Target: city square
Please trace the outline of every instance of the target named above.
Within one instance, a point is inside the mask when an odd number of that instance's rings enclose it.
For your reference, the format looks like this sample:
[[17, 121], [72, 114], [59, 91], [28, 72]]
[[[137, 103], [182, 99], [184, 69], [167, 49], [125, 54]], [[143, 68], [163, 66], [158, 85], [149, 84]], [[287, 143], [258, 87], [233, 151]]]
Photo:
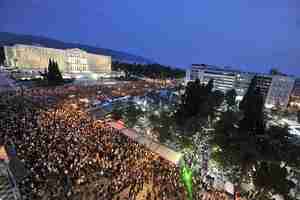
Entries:
[[297, 0], [279, 1], [266, 0], [236, 1], [188, 1], [92, 0], [52, 1], [28, 0], [0, 0], [0, 200], [300, 200], [300, 61], [299, 57], [300, 5]]

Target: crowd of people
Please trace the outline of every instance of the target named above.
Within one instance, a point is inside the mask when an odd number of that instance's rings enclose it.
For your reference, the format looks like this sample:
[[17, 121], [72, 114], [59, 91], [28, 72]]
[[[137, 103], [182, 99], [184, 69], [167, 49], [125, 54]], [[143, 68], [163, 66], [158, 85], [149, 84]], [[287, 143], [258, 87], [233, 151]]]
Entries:
[[225, 195], [227, 194], [221, 191], [217, 191], [209, 190], [210, 191], [206, 191], [201, 194], [201, 200], [226, 200], [228, 199], [228, 195]]
[[[102, 122], [92, 120], [88, 114], [83, 110], [78, 99], [64, 98], [62, 91], [48, 91], [46, 95], [54, 95], [61, 94], [54, 107], [46, 107], [35, 105], [28, 97], [16, 96], [8, 96], [0, 99], [1, 115], [0, 125], [2, 142], [12, 141], [16, 145], [17, 156], [24, 164], [27, 171], [26, 177], [20, 181], [20, 189], [24, 199], [83, 199], [112, 200], [118, 199], [175, 200], [186, 199], [186, 190], [180, 180], [180, 171], [178, 167], [164, 160], [154, 153]], [[201, 189], [199, 180], [194, 176], [193, 182], [195, 199], [224, 199], [221, 193], [212, 193], [205, 196], [206, 192]], [[34, 91], [37, 96], [42, 91]]]

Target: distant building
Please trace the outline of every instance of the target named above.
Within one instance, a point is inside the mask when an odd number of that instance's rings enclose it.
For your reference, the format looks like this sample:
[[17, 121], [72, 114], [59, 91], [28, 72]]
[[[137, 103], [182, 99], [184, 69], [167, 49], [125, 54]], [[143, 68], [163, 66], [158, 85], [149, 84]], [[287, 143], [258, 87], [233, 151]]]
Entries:
[[210, 79], [214, 79], [214, 89], [216, 90], [220, 90], [225, 93], [229, 90], [231, 89], [235, 89], [237, 93], [237, 100], [241, 100], [244, 95], [247, 91], [250, 83], [254, 75], [249, 73], [244, 73], [240, 71], [231, 69], [222, 68], [210, 65], [200, 64], [192, 64], [191, 68], [186, 71], [186, 82], [192, 81], [198, 79], [199, 79], [201, 83], [203, 83], [207, 84]]
[[228, 70], [219, 68], [215, 66], [210, 65], [198, 64], [193, 64], [191, 68], [186, 74], [187, 75], [186, 80], [187, 82], [199, 79], [201, 83], [205, 83], [206, 85], [212, 78], [214, 81], [214, 89], [216, 90], [220, 90], [224, 92], [234, 88], [235, 83], [236, 79], [236, 71]]
[[272, 82], [269, 88], [268, 93], [265, 104], [266, 104], [266, 107], [273, 107], [278, 105], [278, 106], [286, 108], [289, 102], [290, 95], [293, 89], [295, 80], [293, 77], [286, 76], [274, 75], [272, 78]]
[[300, 108], [300, 78], [297, 78], [295, 81], [294, 85], [293, 90], [290, 97], [290, 106]]
[[64, 73], [79, 73], [83, 72], [104, 73], [111, 73], [111, 57], [102, 55], [94, 54], [89, 53], [80, 49], [58, 49], [48, 48], [40, 46], [36, 46], [17, 44], [12, 46], [5, 46], [1, 49], [4, 51], [4, 65], [11, 67], [15, 67], [19, 69], [29, 70], [44, 71], [44, 69], [48, 67], [48, 64], [50, 59], [58, 63], [59, 69]]
[[260, 93], [263, 95], [265, 102], [268, 95], [269, 89], [272, 83], [272, 77], [271, 75], [261, 74], [256, 74], [255, 77], [256, 78], [255, 81], [255, 87], [260, 89]]
[[[265, 102], [265, 106], [268, 108], [273, 107], [277, 105], [285, 108], [288, 104], [290, 95], [293, 89], [295, 80], [292, 77], [283, 75], [271, 75], [258, 73], [258, 74], [246, 72], [235, 70], [228, 68], [222, 68], [215, 66], [203, 64], [192, 64], [191, 68], [186, 71], [186, 82], [192, 81], [198, 79], [199, 79], [201, 83], [207, 84], [210, 79], [214, 79], [214, 89], [223, 91], [224, 93], [231, 89], [235, 89], [237, 93], [237, 100], [240, 102], [247, 91], [254, 77], [255, 77], [255, 87], [260, 89], [260, 91], [264, 98]], [[294, 94], [299, 96], [300, 101], [300, 80], [298, 80], [296, 89], [294, 87]]]
[[296, 78], [298, 79], [295, 79], [294, 87], [293, 88], [292, 95], [295, 96], [300, 97], [300, 78]]
[[250, 84], [254, 76], [254, 74], [252, 73], [248, 73], [239, 72], [236, 76], [235, 88], [237, 95], [236, 99], [239, 101], [241, 101], [248, 90]]

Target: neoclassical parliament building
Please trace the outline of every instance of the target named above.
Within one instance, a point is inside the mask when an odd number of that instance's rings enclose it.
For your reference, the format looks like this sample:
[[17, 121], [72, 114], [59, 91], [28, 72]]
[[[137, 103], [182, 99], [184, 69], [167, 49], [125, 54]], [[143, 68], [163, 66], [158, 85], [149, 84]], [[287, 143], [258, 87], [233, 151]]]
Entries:
[[47, 68], [50, 59], [58, 63], [59, 69], [64, 73], [79, 73], [83, 72], [102, 73], [111, 73], [111, 57], [107, 56], [89, 53], [80, 49], [57, 49], [38, 46], [18, 44], [14, 44], [16, 45], [2, 47], [3, 52], [4, 56], [4, 65], [6, 66], [15, 67], [20, 69], [42, 71]]

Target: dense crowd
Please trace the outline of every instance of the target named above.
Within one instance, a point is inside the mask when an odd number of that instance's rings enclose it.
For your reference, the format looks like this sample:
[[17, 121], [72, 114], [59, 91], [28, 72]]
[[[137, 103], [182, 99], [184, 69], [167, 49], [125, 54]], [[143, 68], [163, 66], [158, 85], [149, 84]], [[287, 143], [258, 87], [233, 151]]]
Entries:
[[[44, 107], [33, 104], [28, 98], [9, 96], [1, 99], [0, 104], [1, 110], [0, 131], [0, 138], [3, 138], [2, 143], [12, 141], [16, 146], [17, 156], [24, 164], [27, 171], [26, 177], [20, 183], [20, 189], [24, 199], [94, 199], [101, 200], [120, 199], [175, 200], [186, 199], [186, 193], [183, 185], [180, 180], [179, 169], [148, 150], [143, 146], [138, 144], [102, 122], [92, 120], [82, 108], [76, 99], [60, 98], [55, 107]], [[199, 180], [194, 179], [194, 199], [224, 199], [222, 193], [212, 192], [208, 194], [199, 187]]]

